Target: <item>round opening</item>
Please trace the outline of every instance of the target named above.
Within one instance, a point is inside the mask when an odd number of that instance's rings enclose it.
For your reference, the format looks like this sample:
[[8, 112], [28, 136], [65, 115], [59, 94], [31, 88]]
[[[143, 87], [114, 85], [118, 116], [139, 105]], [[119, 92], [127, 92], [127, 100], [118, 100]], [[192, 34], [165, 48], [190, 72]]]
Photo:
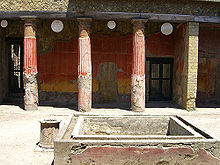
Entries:
[[1, 26], [2, 28], [6, 28], [8, 25], [8, 24], [7, 20], [2, 20], [1, 22]]
[[111, 20], [113, 21], [109, 21], [107, 24], [107, 25], [109, 29], [113, 29], [117, 26], [116, 25], [115, 21]]
[[57, 33], [62, 31], [64, 27], [64, 25], [62, 21], [58, 20], [54, 20], [51, 24], [51, 29], [55, 32]]
[[170, 35], [173, 31], [173, 26], [169, 23], [164, 23], [161, 27], [161, 32], [165, 35]]

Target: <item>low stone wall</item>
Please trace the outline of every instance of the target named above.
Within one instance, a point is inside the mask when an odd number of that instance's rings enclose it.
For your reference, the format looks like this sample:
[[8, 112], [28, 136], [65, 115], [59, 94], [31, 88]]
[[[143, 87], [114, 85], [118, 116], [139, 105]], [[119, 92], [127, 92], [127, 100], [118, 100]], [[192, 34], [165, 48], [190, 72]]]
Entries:
[[[132, 135], [122, 137], [115, 135], [117, 137], [111, 136], [106, 136], [102, 138], [103, 135], [95, 135], [95, 137], [91, 137], [92, 135], [80, 135], [74, 134], [77, 132], [75, 128], [81, 128], [77, 121], [77, 115], [69, 118], [67, 122], [66, 122], [55, 140], [54, 149], [55, 160], [54, 161], [55, 165], [68, 165], [72, 164], [76, 165], [97, 164], [106, 164], [110, 165], [116, 164], [120, 165], [129, 164], [138, 164], [136, 165], [144, 164], [148, 165], [155, 164], [208, 164], [212, 165], [220, 163], [220, 142], [214, 138], [193, 126], [189, 125], [184, 127], [188, 129], [192, 129], [192, 132], [199, 131], [194, 134], [199, 134], [199, 136], [186, 135], [191, 139], [187, 139], [186, 136], [181, 137], [181, 133], [178, 137], [167, 136], [168, 140], [166, 138], [161, 140], [162, 136], [158, 136], [153, 139], [149, 135], [147, 137], [152, 139], [136, 139], [132, 138]], [[134, 119], [141, 118], [141, 114], [137, 116], [133, 116]], [[121, 118], [121, 124], [123, 121], [123, 116], [116, 116]], [[181, 119], [182, 123], [187, 121]], [[155, 122], [155, 126], [160, 123]], [[89, 140], [89, 137], [94, 138]], [[83, 115], [79, 117], [86, 116]], [[129, 116], [124, 116], [126, 118]], [[71, 137], [71, 135], [76, 135]]]

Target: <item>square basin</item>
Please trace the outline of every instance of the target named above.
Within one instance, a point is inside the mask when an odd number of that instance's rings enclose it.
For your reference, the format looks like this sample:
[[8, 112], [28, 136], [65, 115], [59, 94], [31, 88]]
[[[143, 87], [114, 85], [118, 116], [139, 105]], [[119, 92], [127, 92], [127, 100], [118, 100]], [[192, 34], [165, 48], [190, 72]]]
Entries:
[[137, 165], [184, 164], [207, 164], [212, 165], [220, 164], [220, 141], [213, 136], [205, 132], [179, 116], [165, 115], [119, 115], [115, 116], [101, 115], [96, 115], [77, 114], [70, 116], [61, 129], [54, 142], [54, 164], [57, 165], [131, 165]]
[[111, 116], [80, 116], [77, 121], [76, 125], [72, 133], [71, 139], [76, 139], [119, 139], [117, 140], [124, 139], [131, 139], [135, 140], [140, 139], [172, 139], [200, 139], [204, 138], [204, 137], [185, 124], [177, 118], [173, 116], [123, 116], [119, 117]]

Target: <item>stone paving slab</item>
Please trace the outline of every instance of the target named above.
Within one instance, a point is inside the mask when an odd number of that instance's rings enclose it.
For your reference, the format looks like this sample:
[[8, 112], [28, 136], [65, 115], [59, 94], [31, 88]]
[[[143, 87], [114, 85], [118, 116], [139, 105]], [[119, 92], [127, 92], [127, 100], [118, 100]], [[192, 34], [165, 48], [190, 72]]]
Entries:
[[[60, 119], [63, 121], [71, 114], [75, 113], [80, 114], [79, 112], [71, 109], [65, 108], [56, 108], [52, 107], [40, 106], [38, 111], [26, 111], [22, 110], [19, 106], [7, 105], [0, 105], [0, 131], [1, 129], [0, 138], [0, 164], [15, 165], [13, 164], [32, 165], [51, 165], [53, 158], [53, 152], [35, 152], [36, 145], [39, 141], [40, 135], [40, 127], [39, 120], [50, 117], [53, 118]], [[184, 118], [208, 133], [214, 135], [220, 139], [220, 108], [197, 108], [197, 111], [189, 112], [185, 110], [176, 108], [146, 108], [145, 112], [139, 113], [135, 113], [129, 110], [115, 109], [104, 109], [100, 108], [98, 109], [93, 109], [87, 114], [101, 114], [108, 115], [127, 114], [131, 115], [132, 114], [167, 115], [176, 115], [183, 116]], [[61, 121], [61, 128], [63, 123]]]

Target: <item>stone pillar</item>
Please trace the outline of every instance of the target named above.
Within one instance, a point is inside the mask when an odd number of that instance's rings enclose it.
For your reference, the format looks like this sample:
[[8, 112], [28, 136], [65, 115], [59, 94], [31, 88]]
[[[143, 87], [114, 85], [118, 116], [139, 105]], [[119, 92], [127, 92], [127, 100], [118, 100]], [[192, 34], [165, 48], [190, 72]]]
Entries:
[[131, 105], [132, 111], [136, 111], [141, 112], [145, 110], [145, 59], [145, 43], [144, 28], [144, 24], [145, 24], [147, 20], [139, 19], [134, 19], [136, 20], [132, 20], [133, 26], [133, 49], [132, 66], [131, 85]]
[[184, 68], [184, 73], [183, 93], [183, 108], [190, 111], [191, 110], [195, 110], [196, 106], [196, 102], [197, 84], [198, 62], [198, 45], [199, 27], [199, 23], [192, 22], [188, 22], [186, 25], [185, 44]]
[[37, 110], [38, 108], [38, 93], [37, 74], [37, 61], [36, 42], [35, 25], [36, 21], [34, 20], [24, 20], [24, 63], [23, 70], [24, 88], [25, 92], [24, 99], [24, 109], [27, 110]]
[[78, 53], [78, 110], [82, 112], [86, 112], [91, 110], [92, 100], [91, 102], [92, 96], [92, 72], [91, 55], [91, 51], [90, 32], [90, 22], [93, 21], [89, 18], [80, 18], [78, 19], [79, 23], [79, 28]]
[[60, 120], [52, 119], [44, 119], [46, 120], [41, 120], [40, 123], [40, 141], [39, 146], [43, 148], [54, 148], [54, 140], [56, 137], [59, 131], [59, 125], [61, 121]]

